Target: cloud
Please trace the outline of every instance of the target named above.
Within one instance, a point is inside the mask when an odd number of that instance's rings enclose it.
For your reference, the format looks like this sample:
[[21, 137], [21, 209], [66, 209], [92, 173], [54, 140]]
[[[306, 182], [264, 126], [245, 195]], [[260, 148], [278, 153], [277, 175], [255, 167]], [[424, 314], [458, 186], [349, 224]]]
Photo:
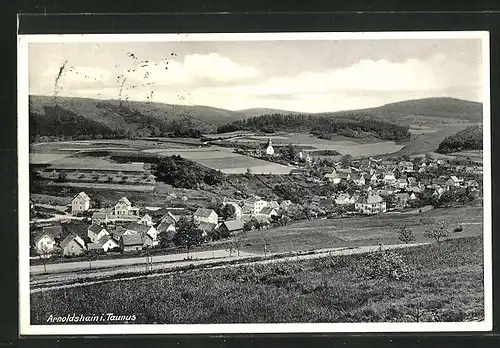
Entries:
[[257, 76], [259, 72], [256, 68], [248, 65], [241, 65], [228, 58], [215, 53], [208, 54], [196, 54], [186, 55], [182, 61], [178, 61], [173, 59], [165, 59], [159, 62], [155, 62], [139, 63], [132, 73], [127, 75], [129, 79], [139, 84], [149, 82], [157, 86], [212, 85], [235, 83], [251, 79]]

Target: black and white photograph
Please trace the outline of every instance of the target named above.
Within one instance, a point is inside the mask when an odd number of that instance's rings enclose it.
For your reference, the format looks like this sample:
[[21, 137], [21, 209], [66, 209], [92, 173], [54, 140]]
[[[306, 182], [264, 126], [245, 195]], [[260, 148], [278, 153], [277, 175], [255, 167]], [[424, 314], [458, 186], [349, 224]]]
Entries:
[[20, 35], [18, 39], [19, 264], [20, 334], [105, 334], [190, 333], [487, 331], [492, 329], [490, 97], [489, 35], [485, 31], [372, 32], [86, 35]]

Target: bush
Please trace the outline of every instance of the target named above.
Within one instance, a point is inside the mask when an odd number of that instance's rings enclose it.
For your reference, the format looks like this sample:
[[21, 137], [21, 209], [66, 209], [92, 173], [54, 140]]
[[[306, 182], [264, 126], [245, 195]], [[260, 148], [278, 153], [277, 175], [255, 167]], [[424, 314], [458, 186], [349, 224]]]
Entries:
[[361, 266], [359, 270], [359, 277], [367, 279], [379, 279], [402, 280], [410, 279], [413, 275], [413, 271], [410, 266], [407, 265], [400, 254], [394, 251], [383, 251], [369, 256], [366, 263]]

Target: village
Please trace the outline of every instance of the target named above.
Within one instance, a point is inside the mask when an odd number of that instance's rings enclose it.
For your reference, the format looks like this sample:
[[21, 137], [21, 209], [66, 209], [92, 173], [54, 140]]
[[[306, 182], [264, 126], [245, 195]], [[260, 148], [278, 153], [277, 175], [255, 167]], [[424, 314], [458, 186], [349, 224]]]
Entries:
[[[321, 177], [308, 176], [315, 184], [329, 187], [330, 196], [313, 196], [305, 214], [293, 213], [298, 210], [303, 212], [306, 208], [286, 198], [280, 201], [268, 200], [258, 196], [238, 199], [223, 197], [217, 208], [200, 207], [194, 213], [184, 210], [177, 211], [163, 207], [151, 207], [135, 206], [125, 195], [113, 206], [96, 208], [91, 197], [82, 191], [67, 204], [70, 209], [61, 221], [53, 222], [40, 220], [32, 221], [31, 257], [42, 259], [62, 257], [69, 258], [85, 255], [106, 254], [116, 255], [139, 251], [186, 245], [194, 246], [227, 238], [255, 229], [269, 229], [302, 219], [348, 218], [352, 216], [410, 212], [420, 213], [428, 210], [439, 204], [460, 205], [481, 197], [481, 185], [482, 167], [476, 164], [464, 165], [441, 159], [434, 159], [429, 156], [395, 160], [368, 158], [356, 160], [344, 155], [341, 161], [333, 163], [333, 168]], [[306, 151], [299, 151], [296, 156], [303, 169], [320, 165], [323, 160], [311, 157]], [[182, 232], [199, 234], [194, 243], [187, 242], [181, 238], [176, 238], [180, 224], [193, 223]], [[255, 156], [263, 156], [269, 159], [277, 156], [270, 139]], [[63, 226], [69, 221], [86, 227], [74, 231], [64, 231]], [[298, 164], [293, 157], [291, 164]], [[31, 209], [36, 209], [33, 203]]]

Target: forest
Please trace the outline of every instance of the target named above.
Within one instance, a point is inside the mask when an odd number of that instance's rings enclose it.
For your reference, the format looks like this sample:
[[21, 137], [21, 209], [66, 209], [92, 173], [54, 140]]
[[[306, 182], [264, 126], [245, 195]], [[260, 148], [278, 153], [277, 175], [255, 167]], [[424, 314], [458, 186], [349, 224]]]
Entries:
[[320, 138], [327, 139], [333, 135], [341, 135], [355, 138], [374, 137], [384, 140], [401, 141], [405, 141], [410, 139], [409, 127], [397, 125], [390, 123], [369, 118], [353, 119], [339, 119], [328, 117], [315, 115], [295, 114], [272, 114], [253, 117], [243, 120], [239, 120], [217, 128], [217, 132], [221, 133], [245, 130], [252, 131], [258, 131], [270, 133], [275, 131], [306, 132], [310, 133]]
[[481, 126], [473, 126], [465, 129], [464, 130], [452, 135], [445, 138], [439, 145], [437, 152], [445, 154], [448, 153], [457, 152], [467, 150], [483, 150], [483, 134]]

